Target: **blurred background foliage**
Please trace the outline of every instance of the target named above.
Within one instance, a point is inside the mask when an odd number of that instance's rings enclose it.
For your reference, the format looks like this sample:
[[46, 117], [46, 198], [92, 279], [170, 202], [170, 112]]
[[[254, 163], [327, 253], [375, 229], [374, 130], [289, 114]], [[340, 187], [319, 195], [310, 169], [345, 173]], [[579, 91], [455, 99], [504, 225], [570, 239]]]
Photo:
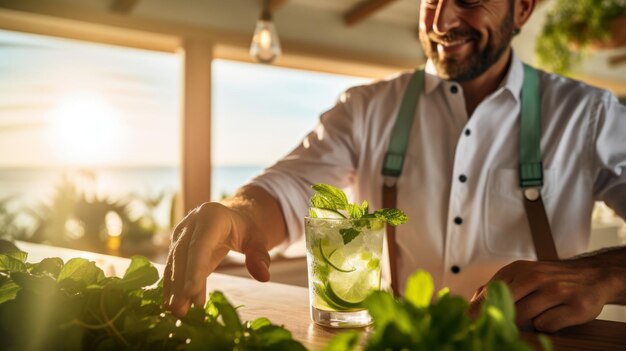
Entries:
[[[129, 256], [140, 254], [155, 258], [165, 252], [169, 241], [169, 234], [174, 223], [175, 194], [169, 194], [164, 191], [152, 196], [148, 196], [131, 193], [121, 198], [99, 195], [81, 187], [81, 179], [65, 174], [55, 186], [51, 195], [34, 206], [27, 207], [13, 204], [19, 202], [17, 198], [11, 197], [0, 199], [0, 238], [26, 241], [114, 255]], [[157, 208], [163, 205], [168, 206], [170, 216], [166, 223], [158, 223], [156, 216]]]

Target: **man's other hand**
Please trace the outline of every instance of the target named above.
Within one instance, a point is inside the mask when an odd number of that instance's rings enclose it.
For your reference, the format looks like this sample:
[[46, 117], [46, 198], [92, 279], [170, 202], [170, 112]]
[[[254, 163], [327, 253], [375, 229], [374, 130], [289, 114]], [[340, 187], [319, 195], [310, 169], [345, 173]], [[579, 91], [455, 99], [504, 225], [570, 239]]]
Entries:
[[[619, 291], [619, 286], [623, 283], [616, 279], [615, 271], [611, 267], [599, 264], [602, 260], [587, 257], [582, 259], [548, 262], [516, 261], [500, 269], [491, 280], [502, 280], [510, 287], [517, 311], [516, 323], [520, 326], [530, 321], [537, 330], [550, 333], [555, 332], [565, 327], [586, 323], [596, 318], [602, 310], [603, 306], [616, 300], [616, 295]], [[484, 299], [487, 292], [486, 285], [477, 290], [471, 300], [470, 313], [475, 314], [478, 310], [480, 304]]]

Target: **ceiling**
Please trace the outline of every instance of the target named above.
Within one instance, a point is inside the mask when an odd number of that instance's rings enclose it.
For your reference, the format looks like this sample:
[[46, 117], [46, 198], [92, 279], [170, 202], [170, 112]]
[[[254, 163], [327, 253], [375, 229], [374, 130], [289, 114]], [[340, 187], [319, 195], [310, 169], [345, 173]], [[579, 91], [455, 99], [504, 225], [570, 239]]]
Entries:
[[[354, 61], [406, 68], [421, 64], [424, 60], [416, 34], [419, 5], [419, 0], [270, 0], [274, 9], [274, 19], [285, 53], [311, 54], [335, 59], [344, 57]], [[127, 26], [131, 23], [149, 23], [149, 27], [165, 33], [178, 26], [186, 26], [208, 31], [217, 30], [236, 40], [242, 48], [248, 43], [261, 9], [261, 0], [57, 0], [0, 0], [0, 8], [72, 18], [77, 20], [98, 21], [102, 23]], [[599, 85], [609, 88], [621, 95], [626, 95], [626, 64], [611, 67], [607, 62], [609, 57], [626, 52], [618, 50], [591, 55], [575, 74]], [[516, 53], [526, 62], [534, 63], [534, 42], [540, 32], [547, 11], [554, 0], [545, 0], [538, 3], [534, 14], [513, 43]], [[347, 19], [358, 20], [348, 26]], [[359, 17], [359, 6], [365, 9]], [[213, 40], [221, 41], [219, 36]]]

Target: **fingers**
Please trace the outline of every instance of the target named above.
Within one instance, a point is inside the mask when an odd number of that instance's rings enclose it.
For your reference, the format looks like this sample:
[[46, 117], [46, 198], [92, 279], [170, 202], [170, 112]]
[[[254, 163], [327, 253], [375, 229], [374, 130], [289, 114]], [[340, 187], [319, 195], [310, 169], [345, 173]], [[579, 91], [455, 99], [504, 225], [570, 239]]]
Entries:
[[549, 294], [538, 292], [534, 292], [515, 303], [517, 312], [516, 320], [516, 324], [521, 326], [527, 321], [532, 319], [538, 316], [544, 312], [553, 308], [554, 308], [562, 303], [562, 301], [558, 295], [554, 294]]
[[187, 268], [187, 254], [192, 235], [191, 230], [185, 228], [182, 234], [176, 243], [173, 243], [172, 258], [171, 263], [172, 277], [169, 291], [170, 295], [169, 302], [169, 308], [174, 314], [180, 317], [186, 315], [190, 302], [190, 297], [185, 295], [183, 292], [185, 279]]
[[201, 291], [192, 298], [192, 303], [193, 301], [194, 306], [202, 308], [205, 305], [206, 301], [206, 295], [207, 297], [206, 290], [206, 284], [203, 284]]
[[268, 252], [264, 245], [260, 242], [256, 241], [248, 244], [244, 249], [244, 253], [246, 257], [245, 262], [247, 268], [252, 277], [259, 281], [264, 282], [269, 281], [270, 277], [269, 267], [270, 257]]
[[189, 268], [184, 278], [181, 278], [182, 290], [183, 295], [190, 298], [194, 298], [204, 290], [206, 292], [206, 279], [210, 273], [214, 271], [227, 254], [229, 249], [224, 243], [231, 232], [232, 226], [228, 215], [224, 213], [222, 204], [212, 207], [210, 213], [207, 209], [206, 219], [202, 224], [198, 224], [194, 230], [189, 246], [186, 264]]
[[183, 233], [184, 229], [187, 224], [189, 220], [189, 213], [174, 229], [172, 233], [172, 237], [164, 271], [163, 279], [164, 299], [164, 303], [168, 306], [170, 301], [172, 292], [172, 278], [173, 269], [172, 269], [174, 257], [174, 249], [179, 239]]
[[487, 293], [486, 285], [483, 285], [475, 291], [475, 292], [470, 300], [470, 304], [469, 308], [468, 313], [471, 318], [476, 318], [478, 315], [480, 311], [480, 307], [484, 301], [486, 297], [486, 291]]
[[592, 320], [597, 316], [581, 313], [580, 309], [571, 305], [559, 305], [544, 312], [533, 320], [533, 326], [540, 331], [549, 333], [553, 333], [563, 328], [576, 325], [582, 324]]
[[225, 244], [230, 235], [232, 227], [230, 216], [227, 209], [223, 205], [214, 203], [207, 203], [198, 208], [195, 212], [195, 216], [184, 229], [183, 233], [174, 244], [172, 262], [172, 280], [170, 289], [172, 296], [168, 307], [177, 316], [184, 316], [192, 303], [198, 306], [203, 306], [206, 299], [206, 280], [209, 274], [213, 272], [229, 251], [229, 247]]

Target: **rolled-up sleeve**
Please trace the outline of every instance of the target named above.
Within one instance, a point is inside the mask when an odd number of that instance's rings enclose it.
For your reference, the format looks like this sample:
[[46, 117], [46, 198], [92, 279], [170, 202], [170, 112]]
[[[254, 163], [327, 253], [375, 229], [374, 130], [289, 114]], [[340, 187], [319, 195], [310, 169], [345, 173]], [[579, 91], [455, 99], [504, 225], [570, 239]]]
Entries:
[[285, 157], [252, 180], [250, 184], [262, 187], [275, 197], [280, 204], [285, 220], [289, 236], [289, 243], [294, 242], [303, 234], [303, 218], [308, 215], [308, 201], [313, 192], [310, 186], [317, 183], [326, 183], [341, 188], [348, 188], [353, 184], [358, 160], [358, 143], [355, 139], [358, 121], [354, 117], [354, 98], [352, 89], [341, 95], [335, 106], [320, 117], [320, 121], [314, 130], [309, 133], [298, 146]]
[[620, 104], [614, 95], [606, 93], [599, 101], [595, 126], [595, 155], [596, 175], [594, 187], [594, 194], [597, 199], [603, 201], [621, 217], [626, 220], [626, 106]]

